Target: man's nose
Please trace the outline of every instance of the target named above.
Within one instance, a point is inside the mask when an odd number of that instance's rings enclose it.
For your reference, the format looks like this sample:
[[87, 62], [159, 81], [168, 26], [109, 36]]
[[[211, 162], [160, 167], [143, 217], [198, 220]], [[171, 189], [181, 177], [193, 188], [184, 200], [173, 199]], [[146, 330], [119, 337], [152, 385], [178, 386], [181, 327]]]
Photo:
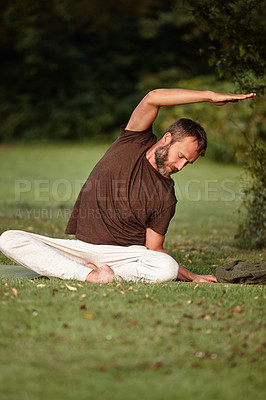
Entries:
[[176, 163], [175, 164], [175, 168], [177, 168], [180, 172], [183, 168], [187, 163], [187, 162], [186, 160], [182, 161], [184, 160], [180, 160]]

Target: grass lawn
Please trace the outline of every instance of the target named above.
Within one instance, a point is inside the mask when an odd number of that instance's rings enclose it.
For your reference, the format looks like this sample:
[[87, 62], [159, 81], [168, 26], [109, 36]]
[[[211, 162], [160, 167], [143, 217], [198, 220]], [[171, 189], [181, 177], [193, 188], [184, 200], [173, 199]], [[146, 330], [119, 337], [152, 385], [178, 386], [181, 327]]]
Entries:
[[[43, 278], [33, 279], [0, 278], [0, 387], [2, 400], [69, 399], [174, 399], [178, 398], [204, 400], [208, 399], [234, 400], [240, 398], [261, 400], [265, 398], [265, 288], [261, 286], [198, 284], [178, 282], [159, 284], [128, 283], [103, 285]], [[1, 232], [8, 229], [20, 229], [56, 237], [65, 237], [63, 233], [71, 209], [81, 186], [95, 163], [108, 147], [104, 145], [66, 145], [24, 146], [0, 146], [0, 210]], [[179, 203], [167, 235], [165, 247], [178, 262], [197, 273], [215, 273], [215, 267], [232, 259], [263, 259], [266, 255], [261, 251], [249, 251], [236, 247], [234, 240], [238, 216], [236, 211], [240, 203], [243, 184], [239, 167], [218, 164], [201, 158], [194, 166], [189, 166], [174, 178]], [[4, 255], [0, 254], [0, 264], [13, 264]]]

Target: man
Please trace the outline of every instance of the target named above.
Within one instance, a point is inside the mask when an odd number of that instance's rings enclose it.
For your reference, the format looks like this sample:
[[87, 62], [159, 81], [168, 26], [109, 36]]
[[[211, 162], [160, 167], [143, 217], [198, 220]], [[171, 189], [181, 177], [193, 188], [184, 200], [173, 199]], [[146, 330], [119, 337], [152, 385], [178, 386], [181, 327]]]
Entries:
[[20, 264], [41, 274], [68, 279], [77, 279], [89, 282], [111, 282], [114, 278], [132, 280], [142, 279], [148, 282], [178, 280], [197, 282], [217, 282], [213, 275], [196, 275], [179, 265], [163, 248], [164, 238], [170, 221], [174, 214], [176, 202], [171, 174], [181, 171], [188, 163], [194, 163], [200, 155], [204, 155], [207, 144], [205, 131], [199, 124], [188, 119], [180, 119], [171, 125], [157, 143], [152, 131], [152, 125], [156, 118], [160, 107], [201, 102], [210, 102], [218, 106], [224, 104], [254, 97], [254, 93], [238, 95], [180, 89], [158, 89], [150, 92], [145, 96], [133, 112], [127, 124], [121, 127], [121, 135], [109, 149], [95, 167], [81, 190], [66, 229], [66, 234], [75, 234], [77, 240], [55, 239], [20, 231], [8, 231], [3, 233], [0, 239], [0, 248], [3, 253]]

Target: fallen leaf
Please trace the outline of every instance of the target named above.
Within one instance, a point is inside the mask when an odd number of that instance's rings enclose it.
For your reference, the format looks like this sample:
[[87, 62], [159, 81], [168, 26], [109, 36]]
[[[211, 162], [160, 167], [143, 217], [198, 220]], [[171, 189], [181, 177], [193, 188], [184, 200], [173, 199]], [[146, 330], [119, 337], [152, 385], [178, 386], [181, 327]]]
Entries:
[[211, 317], [209, 315], [205, 315], [204, 318], [204, 320], [211, 320]]
[[241, 306], [237, 305], [233, 310], [235, 312], [241, 313], [243, 310]]
[[152, 369], [158, 369], [163, 366], [161, 365], [163, 364], [161, 360], [156, 361], [152, 366]]
[[84, 318], [93, 319], [94, 317], [95, 316], [91, 313], [87, 312], [88, 313], [84, 313], [83, 316]]
[[195, 290], [199, 285], [200, 284], [196, 284], [193, 289]]
[[15, 297], [19, 296], [18, 295], [18, 292], [16, 288], [12, 288], [12, 291]]
[[162, 322], [163, 321], [157, 320], [153, 325], [153, 327], [157, 325], [160, 325]]
[[200, 364], [196, 363], [192, 363], [191, 366], [193, 368], [201, 368]]
[[199, 306], [203, 304], [204, 302], [202, 299], [201, 301], [197, 302], [198, 307]]
[[123, 317], [123, 314], [119, 312], [120, 313], [115, 314], [113, 317], [113, 318], [118, 319]]
[[43, 284], [39, 284], [35, 287], [39, 288], [43, 288], [47, 285]]
[[82, 285], [78, 283], [77, 282], [77, 286], [83, 288], [83, 285]]
[[75, 287], [71, 286], [67, 284], [65, 285], [68, 290], [72, 291], [76, 291], [78, 289]]
[[149, 294], [146, 293], [145, 296], [147, 298], [149, 298]]
[[196, 357], [199, 358], [204, 358], [205, 356], [205, 352], [199, 351], [198, 350], [195, 354]]

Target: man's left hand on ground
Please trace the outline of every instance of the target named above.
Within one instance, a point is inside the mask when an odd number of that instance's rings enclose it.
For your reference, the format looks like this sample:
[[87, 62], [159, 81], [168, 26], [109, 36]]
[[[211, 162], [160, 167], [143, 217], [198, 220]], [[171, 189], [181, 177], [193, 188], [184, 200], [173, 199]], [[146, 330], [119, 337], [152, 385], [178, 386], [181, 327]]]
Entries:
[[215, 276], [211, 275], [196, 275], [194, 279], [193, 278], [192, 282], [202, 282], [200, 283], [209, 282], [213, 282], [218, 283], [218, 282]]

